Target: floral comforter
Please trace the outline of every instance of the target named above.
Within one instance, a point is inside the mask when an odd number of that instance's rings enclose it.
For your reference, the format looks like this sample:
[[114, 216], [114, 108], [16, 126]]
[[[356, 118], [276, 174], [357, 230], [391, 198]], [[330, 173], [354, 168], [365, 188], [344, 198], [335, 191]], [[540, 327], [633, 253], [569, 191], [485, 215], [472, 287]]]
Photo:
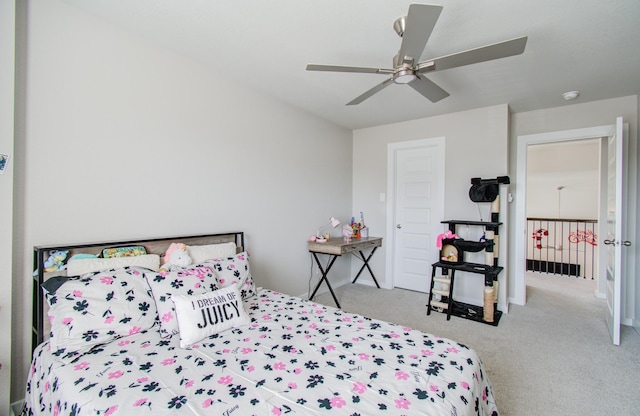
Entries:
[[155, 327], [148, 331], [118, 339], [72, 359], [65, 359], [52, 355], [46, 342], [36, 348], [27, 386], [25, 415], [209, 415], [237, 416], [258, 415], [458, 415], [498, 415], [491, 386], [479, 358], [473, 350], [456, 342], [386, 322], [371, 319], [264, 289], [244, 302], [253, 322], [214, 335], [187, 349], [179, 348], [179, 337], [161, 338]]

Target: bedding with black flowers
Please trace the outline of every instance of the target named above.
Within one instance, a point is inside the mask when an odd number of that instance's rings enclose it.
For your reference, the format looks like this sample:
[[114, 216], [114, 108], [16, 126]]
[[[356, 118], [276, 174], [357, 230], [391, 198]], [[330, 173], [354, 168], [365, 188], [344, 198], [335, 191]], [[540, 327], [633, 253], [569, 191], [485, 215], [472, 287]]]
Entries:
[[457, 342], [394, 324], [368, 318], [264, 289], [244, 301], [252, 322], [213, 335], [184, 349], [179, 347], [179, 336], [162, 338], [155, 327], [105, 344], [87, 354], [79, 354], [72, 360], [61, 360], [46, 341], [36, 349], [27, 386], [25, 414], [68, 415], [229, 415], [233, 416], [270, 415], [497, 415], [493, 391], [482, 363], [473, 350]]
[[148, 285], [143, 276], [149, 269], [138, 267], [125, 267], [125, 268], [89, 273], [79, 276], [65, 277], [61, 276], [50, 279], [43, 284], [44, 293], [49, 306], [48, 315], [51, 326], [50, 337], [50, 346], [60, 355], [70, 355], [89, 350], [98, 345], [151, 328], [155, 324], [158, 313]]

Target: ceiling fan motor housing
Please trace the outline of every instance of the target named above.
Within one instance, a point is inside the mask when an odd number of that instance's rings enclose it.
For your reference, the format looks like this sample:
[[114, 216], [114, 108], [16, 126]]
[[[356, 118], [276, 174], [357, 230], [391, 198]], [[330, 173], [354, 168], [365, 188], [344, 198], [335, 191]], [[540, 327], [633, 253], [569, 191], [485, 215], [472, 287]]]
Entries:
[[405, 56], [401, 59], [398, 53], [394, 57], [393, 62], [394, 72], [392, 78], [396, 84], [406, 84], [414, 80], [416, 77], [415, 73], [416, 69], [413, 65], [414, 61], [413, 57]]

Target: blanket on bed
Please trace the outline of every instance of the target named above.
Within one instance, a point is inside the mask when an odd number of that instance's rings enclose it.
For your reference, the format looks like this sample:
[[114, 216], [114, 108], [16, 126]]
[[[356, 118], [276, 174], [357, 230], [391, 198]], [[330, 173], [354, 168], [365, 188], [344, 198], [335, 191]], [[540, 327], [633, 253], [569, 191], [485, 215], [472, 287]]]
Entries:
[[52, 353], [47, 341], [35, 350], [28, 382], [24, 415], [234, 415], [395, 415], [498, 415], [491, 386], [479, 357], [471, 348], [453, 341], [394, 324], [368, 318], [265, 289], [244, 301], [252, 322], [214, 335], [185, 349], [180, 348], [179, 337], [161, 338], [157, 327], [98, 346], [86, 353], [70, 358], [59, 357]]

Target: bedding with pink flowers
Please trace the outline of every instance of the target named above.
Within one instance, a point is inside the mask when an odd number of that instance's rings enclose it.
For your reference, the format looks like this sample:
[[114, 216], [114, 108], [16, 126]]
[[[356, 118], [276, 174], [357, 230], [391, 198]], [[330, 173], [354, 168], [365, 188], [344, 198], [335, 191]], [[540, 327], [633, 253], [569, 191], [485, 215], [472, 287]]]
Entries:
[[472, 349], [453, 341], [383, 321], [375, 320], [262, 288], [256, 295], [241, 301], [251, 320], [209, 336], [185, 348], [180, 348], [180, 336], [161, 337], [158, 323], [151, 327], [69, 354], [54, 350], [49, 340], [35, 350], [27, 387], [25, 414], [32, 415], [276, 415], [498, 415], [492, 388], [480, 359]]

